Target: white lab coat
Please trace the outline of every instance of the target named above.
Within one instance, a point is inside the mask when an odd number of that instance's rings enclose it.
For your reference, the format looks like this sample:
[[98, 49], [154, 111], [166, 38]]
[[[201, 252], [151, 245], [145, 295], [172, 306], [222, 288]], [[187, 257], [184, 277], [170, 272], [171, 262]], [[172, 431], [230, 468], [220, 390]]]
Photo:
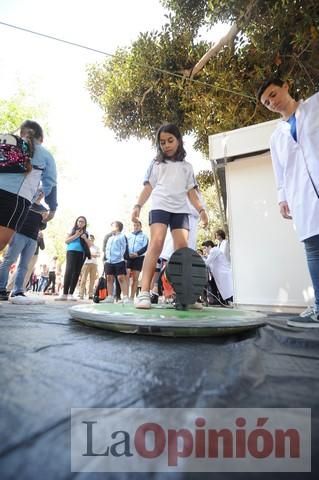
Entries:
[[[197, 232], [200, 215], [195, 208], [187, 198], [190, 211], [189, 218], [189, 230], [188, 243], [188, 247], [196, 251], [197, 236]], [[171, 233], [169, 229], [168, 229], [165, 240], [163, 248], [160, 257], [166, 260], [170, 258], [174, 251], [173, 241]], [[203, 206], [205, 206], [204, 200], [200, 192], [196, 191]]]
[[[192, 213], [189, 216], [189, 225], [190, 231], [189, 229], [188, 246], [189, 248], [196, 249], [197, 233], [198, 222], [199, 220], [199, 216], [195, 217]], [[170, 258], [174, 251], [173, 238], [170, 230], [168, 229], [164, 243], [163, 249], [161, 253], [160, 257], [166, 260]]]
[[229, 262], [231, 262], [230, 253], [229, 241], [227, 239], [223, 239], [220, 243], [219, 246], [220, 249], [225, 256]]
[[169, 260], [174, 251], [173, 240], [170, 230], [168, 228], [166, 235], [162, 252], [161, 253], [160, 258], [164, 259], [165, 260]]
[[224, 301], [233, 296], [233, 288], [232, 273], [230, 263], [222, 252], [219, 247], [212, 247], [209, 252], [207, 259], [204, 260], [214, 278], [219, 291]]
[[287, 201], [300, 241], [319, 234], [319, 199], [316, 194], [307, 171], [307, 167], [319, 193], [319, 92], [300, 104], [295, 112], [297, 128], [297, 142], [295, 142], [290, 132], [290, 124], [284, 120], [280, 121], [271, 138], [271, 153], [278, 194], [278, 202]]

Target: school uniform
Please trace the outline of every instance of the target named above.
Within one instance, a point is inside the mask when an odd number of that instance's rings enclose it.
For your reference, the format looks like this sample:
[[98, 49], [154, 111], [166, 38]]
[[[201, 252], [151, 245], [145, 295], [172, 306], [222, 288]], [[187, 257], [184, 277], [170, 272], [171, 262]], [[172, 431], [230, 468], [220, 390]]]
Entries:
[[187, 195], [188, 191], [197, 186], [192, 165], [186, 161], [177, 161], [166, 159], [164, 163], [153, 159], [144, 179], [144, 184], [148, 183], [152, 186], [151, 205], [151, 210], [149, 216], [149, 224], [162, 223], [170, 225], [171, 230], [175, 228], [184, 228], [189, 230], [189, 222], [188, 215], [191, 213]]

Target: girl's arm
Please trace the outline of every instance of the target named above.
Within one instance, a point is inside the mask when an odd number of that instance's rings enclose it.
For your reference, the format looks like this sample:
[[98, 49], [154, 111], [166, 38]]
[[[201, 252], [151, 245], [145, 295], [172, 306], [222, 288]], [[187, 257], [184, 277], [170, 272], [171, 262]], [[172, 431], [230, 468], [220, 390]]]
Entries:
[[147, 182], [144, 187], [138, 198], [137, 203], [133, 208], [132, 214], [131, 217], [132, 221], [134, 222], [139, 219], [139, 217], [141, 209], [151, 195], [152, 189], [151, 185]]
[[205, 228], [208, 224], [208, 217], [206, 211], [201, 202], [195, 189], [193, 187], [192, 189], [188, 191], [188, 197], [191, 203], [198, 212], [200, 216], [200, 219], [203, 224]]
[[92, 246], [92, 243], [90, 239], [89, 238], [87, 233], [83, 233], [81, 236], [82, 240], [83, 238], [87, 244], [89, 248]]
[[65, 241], [66, 244], [68, 244], [72, 242], [74, 240], [80, 237], [82, 233], [82, 231], [81, 230], [77, 230], [73, 235], [71, 234], [68, 235]]

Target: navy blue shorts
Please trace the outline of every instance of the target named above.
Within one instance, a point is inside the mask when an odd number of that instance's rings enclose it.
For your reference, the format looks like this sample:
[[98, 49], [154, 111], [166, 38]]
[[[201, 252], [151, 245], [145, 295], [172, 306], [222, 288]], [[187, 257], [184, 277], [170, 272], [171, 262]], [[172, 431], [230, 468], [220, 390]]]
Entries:
[[140, 256], [140, 257], [133, 258], [129, 258], [127, 261], [127, 269], [129, 269], [133, 271], [139, 271], [139, 273], [142, 269], [143, 264], [144, 260], [144, 256]]
[[29, 211], [30, 203], [28, 200], [18, 195], [4, 190], [0, 190], [0, 225], [16, 231], [22, 226], [24, 222]]
[[125, 275], [127, 274], [126, 269], [126, 265], [125, 261], [121, 261], [123, 262], [114, 263], [114, 264], [106, 262], [105, 262], [104, 266], [105, 274], [108, 275], [112, 275], [117, 277], [119, 275]]
[[163, 210], [151, 210], [149, 213], [149, 225], [156, 223], [160, 223], [169, 226], [171, 231], [175, 229], [182, 229], [189, 230], [189, 215], [186, 213], [175, 213], [167, 212]]

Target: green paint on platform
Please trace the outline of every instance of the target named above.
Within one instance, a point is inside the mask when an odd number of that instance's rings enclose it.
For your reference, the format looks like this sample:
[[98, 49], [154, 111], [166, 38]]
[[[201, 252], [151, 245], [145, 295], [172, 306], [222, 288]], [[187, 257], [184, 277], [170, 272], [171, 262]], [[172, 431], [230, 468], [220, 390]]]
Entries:
[[131, 304], [126, 305], [122, 304], [112, 304], [101, 303], [97, 304], [91, 304], [85, 306], [88, 312], [93, 313], [109, 315], [115, 318], [119, 316], [127, 318], [152, 319], [168, 319], [197, 320], [218, 320], [227, 319], [227, 320], [259, 318], [264, 318], [264, 315], [256, 312], [246, 311], [232, 308], [210, 307], [205, 307], [201, 310], [196, 309], [182, 310], [178, 310], [172, 306], [160, 305], [153, 305], [151, 309], [137, 309]]

